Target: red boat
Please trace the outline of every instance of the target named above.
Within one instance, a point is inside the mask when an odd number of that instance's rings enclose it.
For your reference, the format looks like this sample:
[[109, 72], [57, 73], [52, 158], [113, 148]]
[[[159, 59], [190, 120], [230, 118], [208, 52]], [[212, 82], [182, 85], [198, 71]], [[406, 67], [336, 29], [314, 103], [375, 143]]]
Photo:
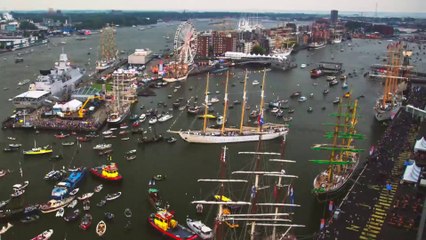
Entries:
[[91, 214], [87, 213], [86, 213], [81, 220], [80, 227], [81, 229], [85, 230], [89, 229], [92, 223], [93, 218]]
[[63, 139], [71, 135], [69, 134], [65, 134], [61, 133], [59, 134], [55, 134], [54, 136], [59, 139]]
[[318, 69], [312, 69], [310, 73], [312, 79], [313, 78], [317, 78], [321, 76], [322, 76], [322, 71]]
[[87, 142], [91, 140], [91, 139], [86, 136], [82, 136], [75, 138], [80, 142]]
[[139, 127], [140, 126], [140, 122], [138, 121], [136, 121], [132, 123], [132, 127], [135, 128]]
[[156, 213], [152, 213], [148, 219], [148, 222], [158, 231], [162, 233], [173, 239], [180, 240], [190, 240], [197, 239], [198, 236], [192, 232], [188, 229], [181, 225], [175, 220], [173, 219], [174, 215], [166, 210], [161, 210]]
[[118, 173], [118, 167], [116, 163], [112, 163], [108, 165], [104, 165], [96, 167], [90, 169], [90, 172], [94, 175], [102, 179], [110, 181], [121, 181], [123, 177]]

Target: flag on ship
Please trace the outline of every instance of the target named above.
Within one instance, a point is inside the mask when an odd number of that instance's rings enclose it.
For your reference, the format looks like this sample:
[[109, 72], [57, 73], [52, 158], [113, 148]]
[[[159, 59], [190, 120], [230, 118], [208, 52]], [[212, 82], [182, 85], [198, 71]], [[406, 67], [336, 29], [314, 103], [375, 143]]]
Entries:
[[262, 126], [264, 123], [263, 113], [260, 113], [258, 117], [258, 122], [259, 126]]

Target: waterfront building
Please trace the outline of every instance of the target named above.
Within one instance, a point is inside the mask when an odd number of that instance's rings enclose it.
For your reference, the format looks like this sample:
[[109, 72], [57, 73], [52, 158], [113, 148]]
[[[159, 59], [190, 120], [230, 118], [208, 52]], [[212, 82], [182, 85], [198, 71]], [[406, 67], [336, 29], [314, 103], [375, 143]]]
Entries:
[[225, 52], [230, 51], [236, 51], [238, 38], [237, 37], [237, 33], [233, 32], [214, 32], [212, 33], [212, 37], [213, 43], [212, 41], [213, 51], [213, 55], [216, 56], [220, 56], [224, 54]]
[[330, 21], [332, 25], [335, 25], [337, 23], [338, 17], [338, 10], [331, 10], [330, 17]]
[[134, 65], [143, 65], [148, 63], [152, 58], [152, 51], [148, 49], [135, 49], [135, 52], [132, 54], [128, 56], [128, 63]]
[[198, 48], [197, 49], [197, 56], [200, 57], [208, 57], [210, 56], [210, 52], [209, 49], [211, 48], [212, 44], [212, 33], [210, 32], [205, 32], [200, 34], [199, 34], [197, 38], [198, 43], [197, 44]]
[[50, 95], [50, 93], [46, 91], [28, 91], [18, 95], [13, 98], [13, 103], [15, 107], [15, 108], [19, 109], [26, 108], [30, 108], [35, 109], [40, 107], [43, 103]]

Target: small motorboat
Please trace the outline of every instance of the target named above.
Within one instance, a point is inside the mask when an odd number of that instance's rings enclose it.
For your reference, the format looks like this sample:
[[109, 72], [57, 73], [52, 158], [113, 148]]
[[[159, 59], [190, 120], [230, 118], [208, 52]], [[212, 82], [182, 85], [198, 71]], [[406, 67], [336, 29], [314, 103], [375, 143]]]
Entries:
[[152, 124], [151, 125], [156, 123], [158, 121], [157, 117], [154, 117], [150, 118], [148, 122], [150, 123], [148, 124]]
[[293, 108], [291, 108], [286, 112], [290, 113], [294, 113], [295, 111], [295, 109]]
[[187, 218], [186, 221], [188, 228], [198, 235], [201, 239], [212, 239], [213, 237], [213, 232], [211, 228], [206, 226], [205, 224], [200, 221], [195, 221], [189, 218]]
[[63, 139], [69, 136], [70, 136], [70, 134], [58, 133], [60, 134], [55, 134], [54, 136], [59, 139]]
[[340, 100], [340, 97], [336, 97], [334, 101], [333, 99], [333, 104], [339, 104]]
[[29, 181], [24, 181], [24, 183], [20, 184], [15, 184], [11, 187], [15, 190], [19, 190], [26, 189], [26, 188], [29, 184]]
[[161, 181], [166, 179], [167, 176], [166, 175], [159, 174], [155, 175], [151, 178], [157, 181]]
[[112, 221], [114, 219], [115, 215], [113, 213], [109, 212], [105, 212], [104, 215], [105, 219], [108, 221]]
[[333, 86], [338, 84], [339, 83], [337, 79], [332, 80], [330, 83], [329, 81], [329, 86]]
[[64, 208], [62, 207], [61, 209], [60, 207], [56, 213], [56, 217], [63, 217], [65, 212]]
[[83, 201], [83, 210], [85, 211], [89, 211], [90, 209], [90, 201], [91, 200], [87, 199]]
[[300, 96], [301, 94], [301, 92], [299, 91], [295, 91], [297, 92], [293, 92], [290, 96], [291, 98], [295, 98]]
[[30, 240], [46, 240], [50, 239], [53, 234], [54, 230], [53, 232], [53, 229], [48, 229], [50, 230], [47, 230], [33, 238]]
[[130, 218], [132, 217], [132, 211], [128, 208], [127, 207], [124, 211], [124, 213], [125, 217]]
[[126, 160], [130, 161], [136, 159], [137, 155], [126, 155], [125, 159], [126, 157]]
[[75, 221], [79, 218], [81, 214], [81, 210], [79, 209], [77, 209], [72, 212], [72, 213], [65, 216], [64, 215], [64, 220], [67, 222], [71, 222]]
[[74, 199], [67, 207], [69, 208], [73, 208], [78, 204], [78, 200]]
[[307, 66], [307, 64], [301, 64], [300, 67], [302, 69], [306, 68]]
[[15, 198], [20, 196], [25, 193], [25, 189], [18, 189], [20, 190], [15, 190], [15, 192], [10, 195], [12, 198]]
[[55, 155], [50, 158], [50, 160], [59, 160], [63, 158], [64, 157], [60, 154], [56, 155]]
[[307, 112], [309, 113], [313, 112], [313, 108], [312, 107], [308, 107]]
[[26, 216], [25, 216], [21, 219], [20, 220], [21, 223], [28, 223], [33, 222], [39, 219], [40, 217], [39, 215], [35, 214], [34, 215]]
[[307, 101], [307, 98], [304, 96], [300, 96], [298, 100], [298, 102], [303, 102]]
[[14, 226], [10, 223], [7, 223], [7, 225], [2, 227], [0, 230], [0, 235], [5, 233], [12, 227]]
[[0, 178], [6, 175], [9, 171], [10, 170], [2, 170], [4, 169], [0, 170]]
[[23, 145], [22, 144], [16, 143], [12, 143], [8, 145], [10, 148], [19, 148]]
[[172, 137], [170, 137], [167, 141], [167, 143], [174, 143], [178, 140], [176, 138]]
[[86, 193], [81, 196], [77, 197], [77, 199], [81, 201], [91, 198], [94, 194], [93, 192], [88, 192], [90, 193]]
[[96, 167], [90, 169], [90, 173], [95, 176], [104, 180], [110, 181], [113, 182], [121, 181], [123, 177], [122, 176], [118, 171], [118, 165], [115, 163], [111, 163], [108, 165], [104, 165]]
[[129, 155], [134, 154], [138, 151], [136, 149], [132, 149], [132, 150], [127, 151], [125, 154]]
[[76, 143], [74, 142], [62, 142], [61, 145], [64, 146], [72, 146]]
[[325, 95], [329, 93], [329, 89], [325, 89], [324, 91], [323, 89], [323, 95]]
[[85, 230], [89, 229], [92, 223], [93, 218], [91, 214], [87, 213], [83, 216], [83, 217], [80, 223], [80, 228], [84, 230]]
[[254, 80], [252, 83], [252, 85], [257, 85], [261, 83], [257, 80]]
[[106, 200], [103, 200], [103, 199], [95, 205], [98, 207], [104, 207], [102, 206], [106, 205]]
[[9, 200], [0, 201], [0, 209], [4, 207], [9, 203], [11, 199], [7, 199]]
[[94, 188], [94, 192], [98, 193], [99, 192], [103, 189], [103, 184], [101, 184], [99, 185]]
[[76, 188], [72, 190], [69, 194], [69, 195], [73, 196], [77, 194], [79, 190], [79, 188]]
[[122, 193], [120, 192], [115, 192], [117, 193], [108, 194], [106, 195], [105, 200], [107, 201], [111, 201], [116, 199], [120, 197]]
[[96, 231], [97, 235], [101, 237], [102, 236], [105, 234], [106, 230], [106, 224], [102, 219], [97, 225], [96, 227]]

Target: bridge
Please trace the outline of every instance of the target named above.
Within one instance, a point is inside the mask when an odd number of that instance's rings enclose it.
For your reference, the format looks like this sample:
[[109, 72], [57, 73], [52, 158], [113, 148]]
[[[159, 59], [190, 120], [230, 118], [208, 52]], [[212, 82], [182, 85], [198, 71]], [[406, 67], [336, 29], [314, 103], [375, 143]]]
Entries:
[[426, 110], [425, 110], [418, 108], [415, 107], [411, 105], [406, 105], [405, 107], [405, 111], [411, 113], [412, 115], [412, 117], [416, 117], [420, 118], [420, 121], [423, 122], [423, 121], [426, 117]]

